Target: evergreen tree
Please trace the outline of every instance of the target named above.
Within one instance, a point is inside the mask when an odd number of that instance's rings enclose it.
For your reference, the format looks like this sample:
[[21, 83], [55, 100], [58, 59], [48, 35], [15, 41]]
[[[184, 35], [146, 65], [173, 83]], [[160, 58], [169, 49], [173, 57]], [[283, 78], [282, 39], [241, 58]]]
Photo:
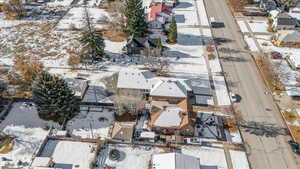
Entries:
[[76, 97], [74, 96], [74, 92], [70, 89], [65, 81], [56, 76], [51, 75], [46, 72], [41, 72], [37, 77], [33, 83], [32, 90], [32, 98], [34, 102], [37, 106], [38, 111], [41, 117], [63, 117], [70, 118], [72, 114], [76, 112], [78, 106]]
[[296, 0], [284, 0], [284, 7], [287, 12], [291, 7], [295, 7], [298, 1]]
[[139, 36], [145, 36], [145, 35], [147, 31], [147, 24], [145, 20], [145, 16], [144, 11], [141, 0], [129, 0], [126, 2], [125, 15], [127, 17], [127, 21], [126, 30], [130, 35], [135, 34]]
[[175, 19], [173, 18], [171, 23], [168, 29], [167, 34], [168, 39], [168, 43], [176, 43], [177, 41], [177, 24]]
[[82, 34], [81, 41], [84, 47], [83, 46], [82, 57], [83, 55], [82, 60], [84, 62], [87, 60], [91, 60], [93, 61], [97, 59], [101, 59], [104, 58], [104, 51], [105, 45], [103, 37], [101, 33], [96, 31], [95, 30], [92, 24], [90, 16], [86, 8], [85, 10], [85, 25], [86, 23], [85, 29]]

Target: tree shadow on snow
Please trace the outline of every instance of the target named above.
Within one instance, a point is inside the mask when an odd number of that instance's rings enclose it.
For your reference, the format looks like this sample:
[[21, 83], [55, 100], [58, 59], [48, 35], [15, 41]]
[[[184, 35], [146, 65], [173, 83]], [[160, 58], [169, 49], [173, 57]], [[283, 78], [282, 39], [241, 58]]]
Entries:
[[179, 15], [177, 14], [174, 16], [177, 23], [185, 23], [185, 19], [184, 15], [179, 14], [181, 15]]
[[188, 2], [181, 2], [175, 7], [178, 8], [188, 8], [193, 6], [193, 4]]
[[187, 46], [203, 46], [209, 43], [212, 39], [211, 37], [205, 36], [201, 35], [203, 36], [198, 36], [187, 34], [181, 34], [179, 33], [178, 35], [177, 44]]
[[164, 53], [163, 53], [165, 57], [176, 58], [180, 59], [181, 58], [200, 58], [196, 56], [192, 56], [188, 54], [178, 51], [171, 51], [167, 50], [169, 51], [164, 51]]

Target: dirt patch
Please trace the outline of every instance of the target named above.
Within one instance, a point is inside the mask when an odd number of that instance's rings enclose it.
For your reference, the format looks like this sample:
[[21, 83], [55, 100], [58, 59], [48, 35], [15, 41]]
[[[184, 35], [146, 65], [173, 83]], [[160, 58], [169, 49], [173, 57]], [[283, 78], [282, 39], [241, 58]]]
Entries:
[[128, 36], [126, 33], [119, 31], [107, 30], [103, 30], [101, 31], [103, 35], [103, 36], [110, 40], [110, 41], [117, 42], [121, 42], [127, 40]]
[[13, 149], [14, 144], [13, 139], [12, 137], [6, 136], [2, 139], [1, 138], [0, 149], [0, 154], [6, 154], [12, 151]]
[[292, 123], [296, 120], [298, 119], [297, 114], [295, 112], [291, 112], [285, 111], [287, 112], [283, 112], [283, 115], [286, 121]]
[[238, 129], [234, 119], [230, 118], [225, 118], [223, 121], [225, 127], [227, 127], [230, 132], [236, 132]]
[[115, 117], [116, 121], [123, 122], [131, 121], [133, 121], [131, 122], [136, 121], [136, 116], [132, 115], [128, 113], [126, 113], [120, 116], [115, 115]]
[[244, 7], [249, 5], [251, 4], [247, 1], [249, 0], [228, 0], [229, 5], [232, 11], [235, 12], [243, 12]]
[[268, 58], [266, 57], [263, 58], [265, 59], [256, 59], [256, 63], [260, 69], [261, 73], [262, 73], [265, 80], [267, 84], [271, 90], [273, 92], [277, 93], [281, 93], [282, 91], [283, 86], [280, 80], [279, 76], [272, 68], [272, 66]]
[[300, 145], [300, 126], [289, 126], [291, 133], [296, 142], [298, 142]]

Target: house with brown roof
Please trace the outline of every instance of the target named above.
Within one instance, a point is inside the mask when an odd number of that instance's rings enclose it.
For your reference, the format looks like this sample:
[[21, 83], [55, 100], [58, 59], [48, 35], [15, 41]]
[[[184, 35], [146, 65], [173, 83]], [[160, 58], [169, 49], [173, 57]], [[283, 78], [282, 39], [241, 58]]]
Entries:
[[113, 127], [111, 137], [114, 141], [118, 141], [122, 142], [131, 143], [132, 141], [134, 131], [135, 123], [136, 122], [116, 122]]
[[182, 109], [178, 107], [165, 107], [153, 106], [151, 114], [149, 126], [150, 126], [151, 130], [157, 133], [167, 135], [171, 135], [178, 134], [188, 136], [192, 136], [194, 133], [194, 128], [192, 122], [190, 118], [190, 114]]

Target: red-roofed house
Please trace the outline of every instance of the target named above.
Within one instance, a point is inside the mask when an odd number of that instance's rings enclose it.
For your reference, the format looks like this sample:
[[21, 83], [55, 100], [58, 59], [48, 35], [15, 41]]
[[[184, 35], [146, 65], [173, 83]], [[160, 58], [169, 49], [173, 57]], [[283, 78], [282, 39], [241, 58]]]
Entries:
[[161, 4], [158, 4], [151, 6], [150, 12], [148, 17], [148, 21], [159, 21], [163, 24], [165, 24], [167, 22], [171, 22], [172, 20], [172, 9], [163, 4], [159, 3]]

